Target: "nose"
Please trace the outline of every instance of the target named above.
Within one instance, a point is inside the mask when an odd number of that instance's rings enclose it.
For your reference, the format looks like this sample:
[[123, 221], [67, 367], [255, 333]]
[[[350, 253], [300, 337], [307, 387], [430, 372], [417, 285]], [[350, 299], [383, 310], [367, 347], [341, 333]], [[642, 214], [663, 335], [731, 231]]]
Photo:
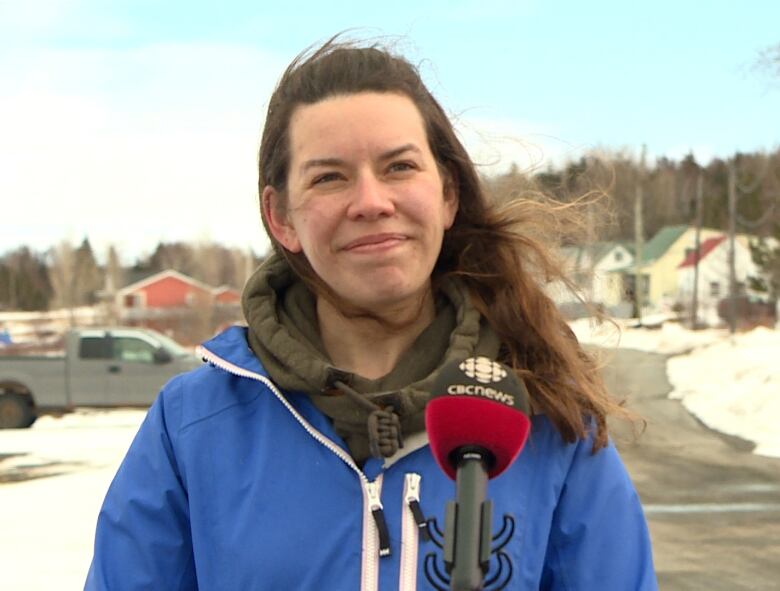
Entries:
[[360, 176], [354, 186], [354, 191], [347, 212], [349, 219], [359, 219], [372, 220], [394, 214], [395, 206], [391, 190], [374, 174], [370, 172]]

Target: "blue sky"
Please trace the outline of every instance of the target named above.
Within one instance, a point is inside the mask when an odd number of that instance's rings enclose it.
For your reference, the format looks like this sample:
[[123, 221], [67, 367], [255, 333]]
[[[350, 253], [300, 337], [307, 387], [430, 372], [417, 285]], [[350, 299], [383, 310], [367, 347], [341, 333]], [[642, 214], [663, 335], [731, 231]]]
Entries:
[[266, 100], [283, 67], [303, 48], [344, 29], [355, 28], [357, 37], [385, 36], [419, 67], [430, 87], [452, 115], [473, 157], [489, 171], [500, 171], [514, 162], [527, 169], [578, 157], [593, 149], [623, 149], [635, 154], [644, 142], [650, 155], [678, 158], [692, 150], [700, 160], [780, 146], [780, 83], [751, 68], [761, 49], [780, 42], [780, 3], [773, 0], [736, 2], [501, 1], [333, 2], [197, 2], [133, 0], [0, 0], [0, 187], [5, 221], [0, 252], [25, 243], [41, 250], [65, 238], [76, 243], [88, 235], [98, 252], [114, 242], [128, 259], [151, 249], [158, 240], [213, 240], [261, 251], [267, 246], [257, 215], [254, 161]]

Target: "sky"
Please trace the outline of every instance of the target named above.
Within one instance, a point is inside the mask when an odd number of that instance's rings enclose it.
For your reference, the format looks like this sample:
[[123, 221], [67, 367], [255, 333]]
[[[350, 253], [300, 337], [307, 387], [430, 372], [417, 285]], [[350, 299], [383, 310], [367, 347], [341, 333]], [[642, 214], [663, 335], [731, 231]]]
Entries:
[[[91, 558], [95, 520], [107, 488], [145, 414], [142, 410], [117, 409], [112, 411], [80, 409], [62, 417], [43, 416], [30, 429], [0, 430], [0, 449], [10, 456], [1, 464], [6, 474], [27, 471], [39, 478], [0, 485], [0, 506], [15, 508], [2, 514], [3, 535], [0, 539], [0, 553], [8, 565], [3, 572], [3, 582], [7, 588], [22, 591], [81, 588]], [[732, 343], [725, 329], [689, 332], [676, 323], [665, 323], [661, 330], [624, 329], [620, 343], [621, 347], [674, 355], [666, 365], [674, 389], [669, 397], [678, 399], [709, 427], [756, 442], [754, 454], [780, 458], [780, 432], [776, 428], [780, 402], [776, 394], [780, 385], [780, 370], [776, 361], [780, 351], [780, 331], [761, 328], [736, 336]], [[580, 321], [573, 326], [580, 340], [614, 345], [613, 335], [595, 330], [584, 321]], [[645, 504], [644, 509], [648, 515], [699, 510], [702, 504]], [[747, 510], [758, 503], [747, 503], [712, 506], [713, 514]], [[776, 511], [778, 506], [774, 505], [767, 510]]]
[[159, 241], [213, 241], [262, 253], [269, 247], [258, 216], [256, 154], [268, 98], [285, 65], [302, 50], [348, 28], [355, 38], [382, 38], [420, 67], [424, 80], [451, 116], [473, 158], [486, 173], [502, 172], [515, 162], [526, 172], [574, 159], [596, 149], [624, 150], [637, 155], [644, 143], [650, 157], [680, 158], [692, 151], [702, 163], [737, 152], [780, 148], [780, 82], [753, 67], [761, 50], [780, 42], [780, 4], [774, 0], [657, 2], [529, 0], [398, 0], [391, 4], [360, 1], [309, 2], [98, 0], [0, 0], [0, 253], [26, 244], [40, 252], [64, 240], [77, 244], [87, 236], [100, 259], [113, 243], [127, 264], [150, 252]]

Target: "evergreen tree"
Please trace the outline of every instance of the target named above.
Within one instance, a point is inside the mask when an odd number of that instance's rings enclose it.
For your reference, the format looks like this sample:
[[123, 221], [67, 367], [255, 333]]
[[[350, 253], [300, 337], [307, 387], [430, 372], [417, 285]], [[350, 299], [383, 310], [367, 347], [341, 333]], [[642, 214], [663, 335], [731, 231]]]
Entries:
[[172, 269], [189, 276], [195, 277], [197, 273], [197, 264], [194, 249], [191, 245], [182, 242], [164, 243], [160, 242], [157, 246], [153, 254], [145, 261], [140, 262], [140, 266], [153, 273]]
[[43, 255], [36, 253], [27, 247], [23, 246], [4, 255], [0, 260], [0, 309], [21, 310], [46, 310], [52, 295], [52, 291], [45, 260]]
[[103, 279], [102, 274], [96, 262], [91, 245], [86, 236], [79, 247], [75, 252], [75, 279], [76, 283], [75, 292], [75, 305], [94, 305], [98, 300], [98, 292], [103, 288]]
[[774, 226], [773, 234], [770, 238], [762, 237], [750, 245], [753, 260], [762, 272], [759, 276], [748, 278], [751, 289], [768, 294], [768, 299], [772, 302], [776, 302], [780, 296], [780, 224]]

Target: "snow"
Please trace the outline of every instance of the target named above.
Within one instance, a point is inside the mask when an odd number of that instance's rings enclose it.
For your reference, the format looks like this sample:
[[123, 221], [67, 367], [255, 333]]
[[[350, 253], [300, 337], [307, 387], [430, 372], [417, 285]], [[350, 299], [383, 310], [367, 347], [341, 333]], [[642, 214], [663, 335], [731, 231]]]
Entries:
[[635, 328], [631, 325], [637, 321], [615, 319], [614, 323], [606, 322], [598, 325], [589, 319], [582, 319], [571, 322], [570, 325], [580, 342], [611, 348], [633, 349], [670, 355], [679, 355], [700, 347], [718, 342], [728, 338], [728, 329], [710, 329], [691, 331], [676, 322], [670, 322], [666, 316], [645, 316], [642, 323], [651, 328]]
[[82, 589], [91, 557], [96, 519], [106, 491], [116, 470], [145, 414], [142, 410], [114, 410], [110, 411], [81, 411], [58, 418], [45, 416], [40, 418], [30, 430], [0, 430], [0, 453], [12, 456], [0, 461], [0, 477], [8, 478], [25, 472], [36, 477], [25, 481], [0, 483], [0, 554], [3, 558], [1, 588], [15, 591], [72, 590]]
[[[116, 470], [144, 416], [144, 411], [120, 409], [108, 411], [82, 410], [60, 417], [41, 417], [30, 430], [0, 430], [0, 556], [4, 557], [0, 586], [13, 591], [81, 590], [91, 558], [94, 529], [101, 502]], [[658, 328], [634, 328], [623, 320], [619, 331], [612, 325], [595, 326], [586, 321], [572, 322], [572, 328], [582, 342], [650, 351], [670, 355], [666, 369], [674, 389], [670, 396], [678, 399], [709, 427], [756, 442], [754, 453], [780, 457], [780, 367], [780, 331], [758, 328], [731, 338], [726, 330], [715, 329], [693, 332], [660, 317], [643, 321]], [[13, 478], [25, 473], [36, 477], [14, 483]]]
[[686, 408], [711, 428], [755, 442], [754, 454], [780, 457], [780, 375], [780, 333], [764, 328], [757, 328], [748, 333], [736, 335], [734, 339], [723, 339], [707, 347], [697, 349], [687, 356], [670, 358], [667, 367], [669, 378], [675, 388], [670, 397], [680, 399]]
[[667, 365], [668, 378], [673, 387], [670, 398], [679, 399], [686, 408], [710, 428], [756, 443], [753, 453], [780, 458], [780, 331], [761, 327], [731, 336], [727, 329], [689, 330], [677, 323], [658, 318], [653, 323], [658, 328], [634, 328], [625, 322], [596, 324], [586, 319], [572, 322], [571, 327], [581, 342], [616, 348], [636, 349], [670, 355]]
[[86, 326], [97, 325], [105, 321], [105, 312], [98, 307], [84, 306], [70, 309], [63, 309], [44, 311], [0, 311], [0, 330], [7, 331], [14, 343], [32, 342], [40, 344], [42, 338], [52, 335], [62, 335], [73, 326]]

